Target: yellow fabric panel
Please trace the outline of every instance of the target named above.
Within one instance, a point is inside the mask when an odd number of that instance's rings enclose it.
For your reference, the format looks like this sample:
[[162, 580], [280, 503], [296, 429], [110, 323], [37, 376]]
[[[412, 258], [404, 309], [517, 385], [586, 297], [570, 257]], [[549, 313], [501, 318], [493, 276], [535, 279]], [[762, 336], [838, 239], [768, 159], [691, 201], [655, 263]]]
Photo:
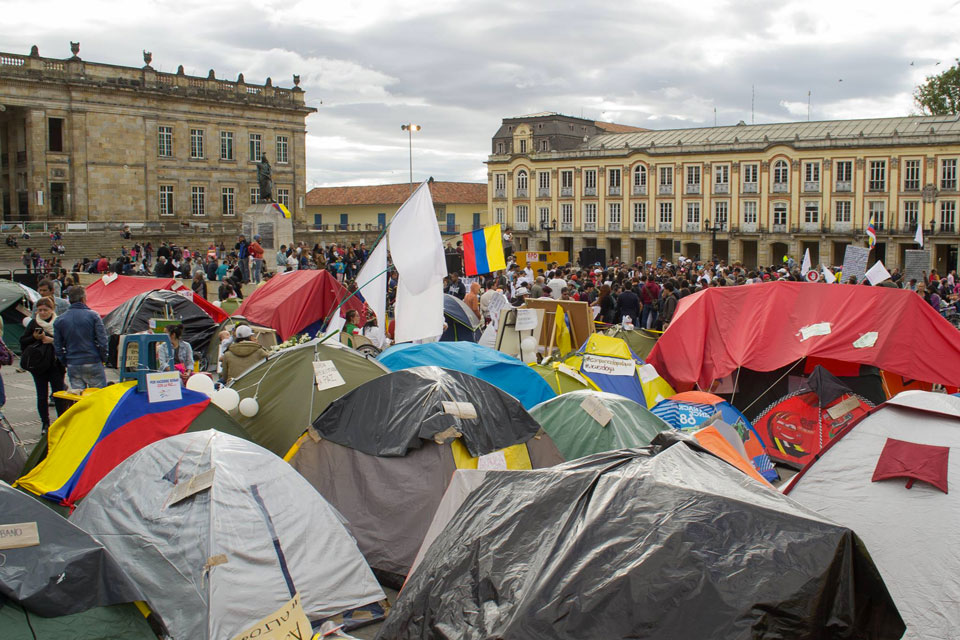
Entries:
[[588, 339], [584, 347], [584, 352], [588, 354], [626, 359], [633, 359], [629, 347], [626, 342], [622, 339], [597, 333], [593, 333]]
[[566, 324], [565, 315], [562, 306], [558, 304], [555, 316], [555, 330], [556, 334], [555, 341], [558, 348], [561, 354], [570, 353], [573, 349], [570, 331]]
[[665, 399], [675, 395], [676, 391], [672, 388], [666, 380], [659, 376], [650, 382], [644, 383], [641, 378], [641, 384], [647, 404], [648, 409], [652, 407], [659, 402], [658, 395]]
[[483, 229], [486, 247], [486, 256], [489, 272], [506, 269], [506, 266], [503, 246], [501, 226], [497, 224]]
[[[508, 469], [513, 470], [527, 470], [532, 469], [532, 466], [527, 449], [526, 444], [518, 444], [502, 449]], [[451, 447], [454, 458], [455, 464], [458, 469], [478, 469], [478, 458], [472, 457], [459, 438], [451, 442]]]
[[52, 423], [48, 431], [48, 450], [59, 452], [52, 462], [49, 456], [13, 484], [38, 495], [59, 489], [71, 478], [97, 441], [108, 418], [121, 397], [136, 384], [136, 380], [124, 383], [112, 385], [84, 396]]

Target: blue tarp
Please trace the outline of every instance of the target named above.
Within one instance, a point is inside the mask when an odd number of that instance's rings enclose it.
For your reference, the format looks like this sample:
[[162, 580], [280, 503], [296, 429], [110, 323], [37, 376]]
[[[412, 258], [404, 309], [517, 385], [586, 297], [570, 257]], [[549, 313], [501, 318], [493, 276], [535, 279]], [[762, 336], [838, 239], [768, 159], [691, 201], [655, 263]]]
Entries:
[[470, 342], [438, 342], [422, 344], [400, 344], [389, 348], [378, 357], [379, 361], [392, 371], [420, 366], [436, 366], [462, 372], [485, 381], [514, 396], [526, 410], [556, 395], [544, 379], [534, 370], [515, 358], [490, 348]]

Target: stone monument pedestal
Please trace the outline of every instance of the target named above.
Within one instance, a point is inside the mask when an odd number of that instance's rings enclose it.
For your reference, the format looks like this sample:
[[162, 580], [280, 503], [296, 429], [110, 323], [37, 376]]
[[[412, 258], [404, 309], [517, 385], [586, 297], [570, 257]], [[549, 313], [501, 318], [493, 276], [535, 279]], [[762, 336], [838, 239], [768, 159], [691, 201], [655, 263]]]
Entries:
[[262, 202], [250, 206], [242, 213], [241, 218], [243, 233], [248, 240], [252, 240], [254, 235], [261, 235], [260, 245], [266, 250], [278, 250], [281, 245], [289, 247], [293, 244], [293, 223], [292, 218], [285, 218], [272, 203]]

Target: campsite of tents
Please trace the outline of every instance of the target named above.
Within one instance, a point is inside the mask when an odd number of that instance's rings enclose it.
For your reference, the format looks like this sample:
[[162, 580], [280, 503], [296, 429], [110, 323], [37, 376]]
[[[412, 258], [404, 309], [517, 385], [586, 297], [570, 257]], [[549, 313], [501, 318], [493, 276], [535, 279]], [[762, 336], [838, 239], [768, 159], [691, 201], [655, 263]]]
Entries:
[[635, 354], [623, 339], [594, 332], [578, 351], [568, 356], [564, 363], [592, 383], [595, 388], [629, 398], [649, 408], [654, 406], [657, 402], [674, 394], [673, 388], [663, 379], [652, 365], [646, 363]]

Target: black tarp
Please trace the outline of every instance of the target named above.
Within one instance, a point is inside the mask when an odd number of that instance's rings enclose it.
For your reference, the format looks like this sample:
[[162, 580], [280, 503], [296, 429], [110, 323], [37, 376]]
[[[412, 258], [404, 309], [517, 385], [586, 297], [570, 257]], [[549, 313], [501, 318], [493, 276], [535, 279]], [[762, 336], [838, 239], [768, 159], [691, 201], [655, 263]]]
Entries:
[[470, 493], [409, 578], [377, 638], [455, 638], [466, 640], [496, 638], [650, 638], [679, 639], [738, 638], [891, 640], [902, 636], [905, 627], [885, 586], [861, 541], [852, 531], [825, 520], [696, 447], [679, 442], [663, 450], [658, 446], [601, 453], [544, 470], [489, 472], [479, 487]]
[[[510, 446], [526, 442], [540, 430], [539, 425], [514, 397], [484, 381], [464, 373], [432, 366], [411, 368], [390, 373], [365, 383], [333, 402], [312, 424], [320, 436], [338, 444], [375, 456], [404, 456], [410, 448], [420, 448], [422, 440], [432, 441], [438, 436], [444, 443], [461, 434], [463, 443], [474, 458]], [[470, 402], [478, 418], [461, 418], [445, 411], [442, 402]]]
[[805, 384], [806, 388], [816, 393], [820, 401], [820, 406], [823, 407], [827, 406], [844, 395], [852, 393], [851, 389], [842, 381], [820, 365], [817, 365], [806, 380]]
[[149, 330], [149, 319], [154, 318], [163, 318], [167, 313], [181, 322], [183, 326], [183, 340], [189, 343], [193, 350], [195, 360], [199, 360], [206, 351], [211, 339], [217, 331], [218, 325], [205, 311], [190, 299], [173, 291], [165, 290], [157, 290], [137, 295], [116, 308], [103, 318], [105, 330], [110, 339], [110, 362], [115, 363], [119, 336]]
[[3, 549], [0, 565], [0, 593], [28, 611], [43, 616], [60, 616], [77, 613], [91, 608], [144, 600], [142, 594], [105, 548], [91, 536], [36, 500], [0, 482], [0, 525], [36, 523], [41, 544], [13, 549]]

